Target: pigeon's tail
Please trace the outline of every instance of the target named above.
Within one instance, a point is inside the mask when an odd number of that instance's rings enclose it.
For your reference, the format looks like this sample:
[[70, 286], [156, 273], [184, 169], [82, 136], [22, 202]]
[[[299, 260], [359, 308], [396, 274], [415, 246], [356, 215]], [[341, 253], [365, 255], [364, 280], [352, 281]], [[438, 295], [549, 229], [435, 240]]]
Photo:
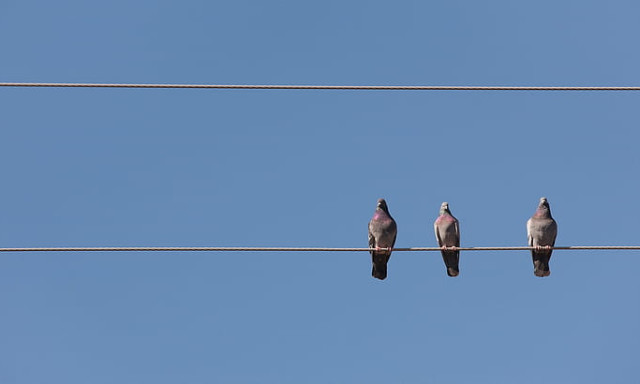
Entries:
[[448, 276], [455, 277], [459, 275], [459, 251], [442, 251], [442, 255], [447, 271]]
[[545, 277], [550, 275], [549, 263], [551, 255], [551, 250], [547, 251], [532, 251], [532, 255], [534, 267], [534, 272], [535, 276], [541, 277]]
[[377, 253], [373, 252], [372, 255], [372, 262], [373, 266], [372, 271], [372, 276], [378, 279], [383, 280], [387, 277], [387, 264], [390, 257], [390, 253], [385, 253], [379, 252]]

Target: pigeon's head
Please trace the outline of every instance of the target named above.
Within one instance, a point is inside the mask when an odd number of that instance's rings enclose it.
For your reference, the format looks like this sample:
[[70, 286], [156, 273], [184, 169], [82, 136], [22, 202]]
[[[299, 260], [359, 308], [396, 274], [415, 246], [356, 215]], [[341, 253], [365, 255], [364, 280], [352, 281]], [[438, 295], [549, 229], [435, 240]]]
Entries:
[[388, 210], [388, 208], [385, 199], [381, 198], [377, 200], [377, 204], [376, 208], [384, 210], [386, 213]]
[[550, 207], [546, 197], [541, 197], [540, 200], [539, 204], [536, 211], [536, 216], [543, 217], [551, 217]]
[[539, 206], [540, 208], [544, 207], [548, 209], [549, 209], [549, 204], [546, 197], [541, 197], [539, 202]]
[[441, 205], [440, 210], [440, 214], [449, 213], [450, 215], [450, 212], [448, 202], [443, 202]]

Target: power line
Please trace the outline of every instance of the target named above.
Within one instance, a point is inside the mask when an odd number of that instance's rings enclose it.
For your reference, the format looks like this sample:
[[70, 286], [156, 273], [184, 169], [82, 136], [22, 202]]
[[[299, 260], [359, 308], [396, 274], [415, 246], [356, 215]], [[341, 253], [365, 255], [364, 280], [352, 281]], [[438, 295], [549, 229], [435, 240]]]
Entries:
[[360, 86], [338, 85], [242, 85], [208, 84], [134, 84], [102, 83], [14, 83], [7, 82], [0, 83], [0, 87], [54, 87], [77, 88], [151, 88], [192, 89], [246, 89], [255, 90], [259, 89], [266, 90], [378, 90], [427, 91], [441, 90], [446, 91], [640, 91], [640, 86], [624, 86], [620, 87], [606, 86], [374, 86], [368, 85]]
[[[343, 248], [309, 247], [33, 247], [31, 248], [0, 248], [0, 252], [107, 252], [120, 252], [141, 251], [154, 252], [163, 251], [184, 252], [199, 251], [218, 252], [222, 251], [227, 252], [270, 252], [274, 251], [281, 252], [367, 252], [371, 250], [370, 248]], [[640, 246], [557, 246], [549, 249], [558, 250], [640, 250]], [[523, 246], [516, 246], [512, 247], [448, 247], [449, 250], [472, 251], [519, 251], [536, 249], [535, 247]], [[393, 248], [392, 252], [442, 251], [441, 247], [411, 247], [409, 248]]]

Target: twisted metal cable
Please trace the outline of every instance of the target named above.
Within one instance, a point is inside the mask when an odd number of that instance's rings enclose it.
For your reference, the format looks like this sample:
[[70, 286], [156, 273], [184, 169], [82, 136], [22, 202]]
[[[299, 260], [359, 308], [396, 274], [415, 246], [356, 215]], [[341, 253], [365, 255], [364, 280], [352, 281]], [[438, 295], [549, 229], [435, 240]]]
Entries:
[[[119, 252], [142, 251], [154, 252], [161, 251], [186, 252], [197, 251], [220, 252], [274, 252], [272, 251], [282, 252], [367, 252], [372, 250], [364, 247], [348, 248], [306, 247], [31, 247], [29, 248], [0, 248], [0, 252], [107, 252]], [[640, 250], [640, 246], [557, 246], [549, 249], [558, 250]], [[448, 250], [471, 251], [513, 251], [532, 250], [537, 248], [528, 246], [516, 246], [512, 247], [447, 247]], [[439, 247], [412, 247], [408, 248], [393, 248], [392, 252], [440, 251], [443, 249]], [[385, 248], [379, 248], [382, 250], [388, 250]]]
[[78, 88], [152, 88], [193, 89], [236, 89], [289, 90], [391, 90], [414, 91], [438, 90], [449, 91], [640, 91], [640, 86], [623, 86], [619, 87], [609, 86], [369, 86], [329, 85], [242, 85], [208, 84], [135, 84], [101, 83], [27, 83], [6, 82], [0, 83], [0, 87], [55, 87]]

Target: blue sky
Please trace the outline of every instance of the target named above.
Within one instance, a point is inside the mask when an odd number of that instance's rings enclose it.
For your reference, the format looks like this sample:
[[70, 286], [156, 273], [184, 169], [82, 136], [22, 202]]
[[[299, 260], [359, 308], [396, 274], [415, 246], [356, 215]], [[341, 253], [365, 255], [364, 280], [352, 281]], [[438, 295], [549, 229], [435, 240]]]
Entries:
[[[638, 245], [639, 94], [630, 92], [412, 92], [75, 89], [3, 88], [0, 166], [3, 175], [0, 247], [78, 246], [283, 246], [366, 247], [366, 228], [378, 197], [385, 197], [399, 228], [397, 247], [435, 246], [432, 225], [444, 200], [460, 222], [463, 246], [526, 246], [526, 223], [541, 196], [547, 196], [559, 228], [557, 245]], [[637, 252], [556, 251], [551, 260], [551, 277], [535, 278], [528, 252], [462, 252], [459, 278], [448, 278], [439, 253], [393, 253], [387, 281], [373, 280], [368, 253], [4, 253], [0, 259], [0, 382], [5, 383], [385, 383], [566, 383], [636, 383], [640, 347], [639, 256]], [[510, 2], [332, 1], [167, 1], [53, 2], [33, 0], [0, 3], [0, 82], [204, 83], [219, 84], [638, 86], [638, 4], [631, 1]]]

